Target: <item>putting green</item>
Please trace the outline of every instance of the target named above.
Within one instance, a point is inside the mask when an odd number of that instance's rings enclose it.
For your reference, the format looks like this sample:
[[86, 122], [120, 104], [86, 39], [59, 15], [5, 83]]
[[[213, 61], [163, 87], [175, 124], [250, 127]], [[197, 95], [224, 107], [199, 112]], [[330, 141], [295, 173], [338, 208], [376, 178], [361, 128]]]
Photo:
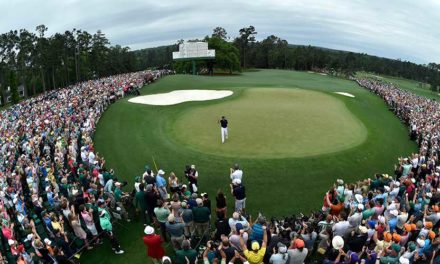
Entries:
[[[367, 137], [367, 131], [362, 123], [348, 110], [343, 102], [335, 97], [321, 92], [299, 89], [275, 88], [255, 88], [246, 90], [239, 97], [210, 105], [190, 108], [178, 115], [170, 129], [171, 136], [179, 143], [197, 151], [229, 157], [245, 156], [251, 158], [270, 158], [303, 157], [335, 152], [354, 147], [364, 142]], [[223, 114], [229, 119], [229, 138], [225, 144], [221, 144], [220, 127], [217, 121]]]

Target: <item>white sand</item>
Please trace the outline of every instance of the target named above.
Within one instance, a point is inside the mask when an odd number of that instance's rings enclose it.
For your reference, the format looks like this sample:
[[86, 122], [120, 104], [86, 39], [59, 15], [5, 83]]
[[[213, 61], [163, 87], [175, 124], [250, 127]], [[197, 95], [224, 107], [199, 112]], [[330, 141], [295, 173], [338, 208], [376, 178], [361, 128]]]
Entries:
[[144, 104], [151, 105], [162, 105], [160, 106], [169, 105], [173, 105], [186, 102], [193, 101], [202, 101], [220, 99], [229, 96], [233, 94], [233, 92], [229, 90], [178, 90], [167, 93], [155, 94], [136, 97], [128, 100], [129, 102], [134, 103]]
[[349, 97], [353, 98], [356, 97], [352, 94], [344, 92], [336, 92], [334, 93]]

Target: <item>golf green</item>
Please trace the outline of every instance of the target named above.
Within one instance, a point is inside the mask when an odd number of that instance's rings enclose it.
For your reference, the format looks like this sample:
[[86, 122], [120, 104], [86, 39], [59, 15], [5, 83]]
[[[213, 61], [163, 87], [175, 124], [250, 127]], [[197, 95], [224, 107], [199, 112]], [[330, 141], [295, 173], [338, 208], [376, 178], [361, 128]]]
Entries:
[[[142, 174], [146, 164], [154, 167], [152, 156], [167, 175], [172, 171], [184, 182], [183, 171], [186, 164], [195, 164], [199, 172], [199, 192], [208, 192], [215, 207], [215, 194], [219, 188], [227, 194], [228, 218], [232, 213], [233, 199], [229, 193], [229, 168], [237, 161], [243, 169], [247, 196], [247, 211], [254, 216], [260, 212], [268, 217], [275, 216], [281, 217], [300, 212], [307, 213], [321, 208], [324, 194], [337, 178], [342, 178], [347, 183], [371, 177], [376, 173], [392, 173], [396, 158], [418, 150], [416, 144], [409, 140], [407, 127], [394, 116], [381, 98], [360, 87], [353, 81], [311, 73], [277, 70], [262, 70], [253, 72], [245, 72], [238, 76], [215, 77], [183, 75], [168, 76], [140, 90], [143, 95], [154, 94], [186, 89], [232, 90], [234, 94], [223, 99], [201, 102], [190, 102], [169, 106], [156, 106], [136, 104], [128, 102], [129, 97], [120, 100], [108, 108], [99, 121], [94, 139], [97, 152], [106, 158], [106, 168], [113, 168], [117, 177], [128, 181], [125, 191], [132, 191], [134, 177]], [[212, 134], [213, 139], [210, 145], [219, 144], [220, 134], [217, 120], [224, 113], [230, 120], [230, 141], [230, 145], [243, 134], [237, 130], [240, 123], [252, 123], [248, 120], [236, 119], [241, 114], [233, 108], [217, 112], [215, 107], [240, 105], [254, 95], [261, 101], [268, 96], [258, 96], [260, 87], [264, 93], [267, 89], [291, 89], [293, 98], [297, 92], [303, 92], [302, 99], [311, 94], [322, 96], [332, 105], [339, 105], [338, 114], [349, 118], [352, 129], [362, 127], [350, 147], [334, 152], [310, 156], [277, 158], [273, 152], [269, 158], [256, 158], [247, 154], [227, 155], [218, 151], [209, 151], [198, 144], [193, 146], [181, 140], [188, 137], [175, 135], [180, 119], [190, 118], [193, 111], [214, 111], [208, 115], [196, 115], [201, 119], [207, 120], [206, 125], [212, 127], [212, 131], [194, 131], [195, 123], [189, 123], [185, 129], [197, 134], [202, 133]], [[126, 254], [115, 256], [107, 239], [104, 244], [84, 254], [80, 263], [151, 263], [147, 258], [142, 240], [144, 226], [138, 216], [130, 223], [123, 223], [124, 227], [116, 225], [115, 232]], [[326, 122], [333, 109], [327, 110], [312, 98], [303, 106], [311, 111], [315, 108], [322, 110], [314, 112], [323, 116], [320, 122]], [[272, 127], [269, 136], [289, 137], [293, 130], [277, 129], [285, 123]], [[325, 137], [329, 141], [341, 139], [330, 138], [327, 130], [318, 130], [315, 140]], [[294, 107], [283, 103], [279, 106], [274, 101], [271, 112], [276, 114], [282, 106]], [[257, 147], [263, 143], [249, 138], [250, 148]], [[333, 92], [345, 92], [353, 94], [353, 99]], [[303, 122], [298, 122], [294, 128], [301, 129], [307, 127]], [[168, 255], [174, 255], [168, 244]], [[315, 149], [320, 149], [321, 145], [314, 143]], [[260, 111], [256, 116], [265, 114]], [[345, 133], [341, 128], [338, 133]], [[292, 104], [300, 103], [293, 100]], [[315, 126], [321, 125], [316, 121]]]
[[[366, 139], [367, 133], [362, 123], [346, 108], [344, 103], [335, 97], [319, 92], [301, 89], [281, 88], [255, 88], [246, 90], [233, 100], [226, 100], [206, 106], [192, 107], [178, 115], [169, 135], [183, 145], [201, 152], [210, 153], [231, 157], [244, 156], [251, 158], [271, 158], [302, 157], [334, 152], [350, 148], [360, 144]], [[224, 114], [229, 120], [229, 139], [222, 145], [220, 138], [220, 130], [217, 120]]]

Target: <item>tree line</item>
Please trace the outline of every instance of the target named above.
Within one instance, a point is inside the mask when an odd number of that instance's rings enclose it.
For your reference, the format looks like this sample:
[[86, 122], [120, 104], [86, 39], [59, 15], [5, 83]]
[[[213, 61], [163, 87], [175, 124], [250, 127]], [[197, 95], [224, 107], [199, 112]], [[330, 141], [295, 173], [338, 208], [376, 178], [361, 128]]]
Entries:
[[5, 104], [5, 90], [9, 88], [13, 102], [18, 102], [17, 85], [23, 85], [28, 96], [32, 96], [45, 91], [67, 86], [74, 83], [94, 78], [107, 76], [120, 73], [135, 71], [137, 67], [136, 54], [130, 51], [128, 47], [122, 47], [118, 45], [111, 46], [105, 34], [99, 30], [94, 34], [78, 29], [68, 30], [63, 33], [56, 33], [47, 37], [48, 28], [44, 25], [38, 25], [33, 32], [23, 29], [10, 31], [0, 35], [0, 95]]
[[[256, 41], [257, 32], [254, 26], [241, 28], [236, 37], [230, 37], [225, 29], [217, 26], [210, 35], [199, 41], [207, 41], [210, 49], [215, 48], [217, 54], [229, 54], [229, 57], [217, 56], [213, 66], [222, 69], [237, 71], [248, 68], [258, 68], [287, 69], [305, 71], [322, 70], [350, 75], [358, 71], [363, 71], [415, 80], [425, 83], [429, 83], [434, 90], [438, 90], [440, 83], [440, 64], [432, 63], [422, 65], [411, 62], [374, 56], [363, 53], [356, 53], [311, 46], [295, 45], [289, 44], [288, 41], [274, 35], [269, 36], [260, 41]], [[139, 54], [148, 55], [150, 59], [145, 61], [143, 66], [157, 66], [160, 61], [165, 65], [173, 65], [171, 51], [177, 51], [177, 44], [155, 49], [149, 49], [137, 51]], [[189, 63], [178, 62], [174, 64], [176, 71], [189, 72]], [[209, 61], [198, 62], [198, 67], [209, 67]]]
[[[20, 100], [16, 89], [17, 85], [23, 85], [28, 96], [65, 86], [85, 80], [149, 68], [165, 68], [174, 69], [179, 72], [191, 72], [191, 62], [172, 62], [172, 52], [178, 50], [178, 46], [183, 40], [171, 45], [132, 51], [127, 47], [111, 45], [104, 33], [99, 30], [92, 34], [80, 29], [67, 30], [63, 33], [57, 33], [47, 36], [48, 27], [39, 24], [33, 32], [23, 29], [10, 31], [0, 35], [0, 94], [4, 103], [4, 92], [9, 86], [13, 102]], [[239, 72], [243, 69], [254, 68], [266, 68], [308, 71], [313, 70], [342, 73], [349, 76], [357, 71], [364, 71], [411, 79], [430, 84], [435, 91], [440, 86], [440, 64], [432, 63], [422, 65], [410, 62], [379, 57], [366, 54], [335, 50], [318, 47], [289, 44], [287, 40], [271, 35], [259, 41], [256, 40], [257, 32], [253, 25], [240, 29], [236, 37], [231, 37], [223, 27], [215, 27], [211, 34], [202, 39], [195, 39], [189, 41], [207, 41], [210, 49], [216, 49], [216, 60], [196, 61], [199, 70], [215, 68], [230, 73]]]

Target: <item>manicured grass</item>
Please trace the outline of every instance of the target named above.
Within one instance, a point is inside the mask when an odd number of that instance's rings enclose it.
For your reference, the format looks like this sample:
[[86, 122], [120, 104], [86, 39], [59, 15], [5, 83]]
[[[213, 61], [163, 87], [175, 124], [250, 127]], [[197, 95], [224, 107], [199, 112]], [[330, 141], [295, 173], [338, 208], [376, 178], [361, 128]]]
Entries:
[[[284, 88], [257, 88], [253, 89], [232, 89], [239, 95], [231, 101], [227, 98], [207, 106], [189, 108], [181, 114], [175, 117], [170, 128], [170, 138], [175, 138], [180, 144], [204, 153], [233, 157], [283, 158], [290, 157], [301, 157], [341, 151], [360, 144], [366, 139], [367, 131], [360, 121], [346, 108], [344, 103], [336, 98], [324, 93], [301, 89]], [[225, 144], [221, 143], [219, 126], [217, 122], [221, 115], [225, 115], [229, 121], [229, 138]]]
[[[272, 88], [287, 88], [292, 87], [323, 92], [343, 102], [348, 110], [361, 121], [367, 132], [367, 139], [356, 147], [339, 152], [303, 158], [251, 158], [241, 155], [227, 157], [214, 153], [202, 153], [176, 143], [175, 139], [171, 138], [169, 128], [173, 118], [194, 107], [208, 107], [219, 103], [217, 101], [199, 102], [190, 102], [173, 106], [162, 107], [133, 104], [124, 99], [111, 106], [104, 114], [98, 125], [95, 140], [97, 149], [106, 159], [108, 166], [114, 168], [117, 176], [128, 180], [131, 187], [135, 176], [142, 174], [145, 164], [151, 164], [153, 155], [157, 164], [167, 172], [175, 171], [181, 180], [185, 164], [195, 164], [199, 170], [201, 191], [206, 191], [213, 197], [219, 187], [229, 193], [229, 168], [236, 162], [240, 163], [244, 171], [244, 183], [247, 188], [247, 206], [250, 213], [254, 215], [258, 212], [271, 216], [283, 216], [298, 212], [307, 212], [321, 208], [323, 195], [336, 178], [343, 178], [347, 183], [370, 177], [375, 173], [391, 173], [397, 157], [416, 151], [416, 145], [408, 139], [407, 128], [388, 109], [381, 99], [350, 81], [309, 73], [276, 70], [265, 70], [256, 72], [247, 72], [239, 76], [228, 77], [172, 76], [164, 78], [155, 84], [142, 89], [143, 94], [166, 92], [179, 89], [244, 89], [257, 87]], [[128, 225], [128, 230], [118, 227], [116, 231], [127, 254], [116, 256], [110, 251], [110, 246], [106, 244], [81, 257], [81, 263], [143, 263], [147, 259], [141, 239], [143, 230], [142, 224], [138, 220]], [[335, 94], [336, 91], [352, 93], [356, 98], [350, 98]], [[239, 100], [238, 93], [224, 100]], [[228, 195], [228, 206], [233, 204], [232, 197]], [[318, 107], [318, 103], [312, 102], [312, 106]], [[325, 136], [326, 130], [320, 133]], [[127, 186], [127, 192], [132, 190]]]

